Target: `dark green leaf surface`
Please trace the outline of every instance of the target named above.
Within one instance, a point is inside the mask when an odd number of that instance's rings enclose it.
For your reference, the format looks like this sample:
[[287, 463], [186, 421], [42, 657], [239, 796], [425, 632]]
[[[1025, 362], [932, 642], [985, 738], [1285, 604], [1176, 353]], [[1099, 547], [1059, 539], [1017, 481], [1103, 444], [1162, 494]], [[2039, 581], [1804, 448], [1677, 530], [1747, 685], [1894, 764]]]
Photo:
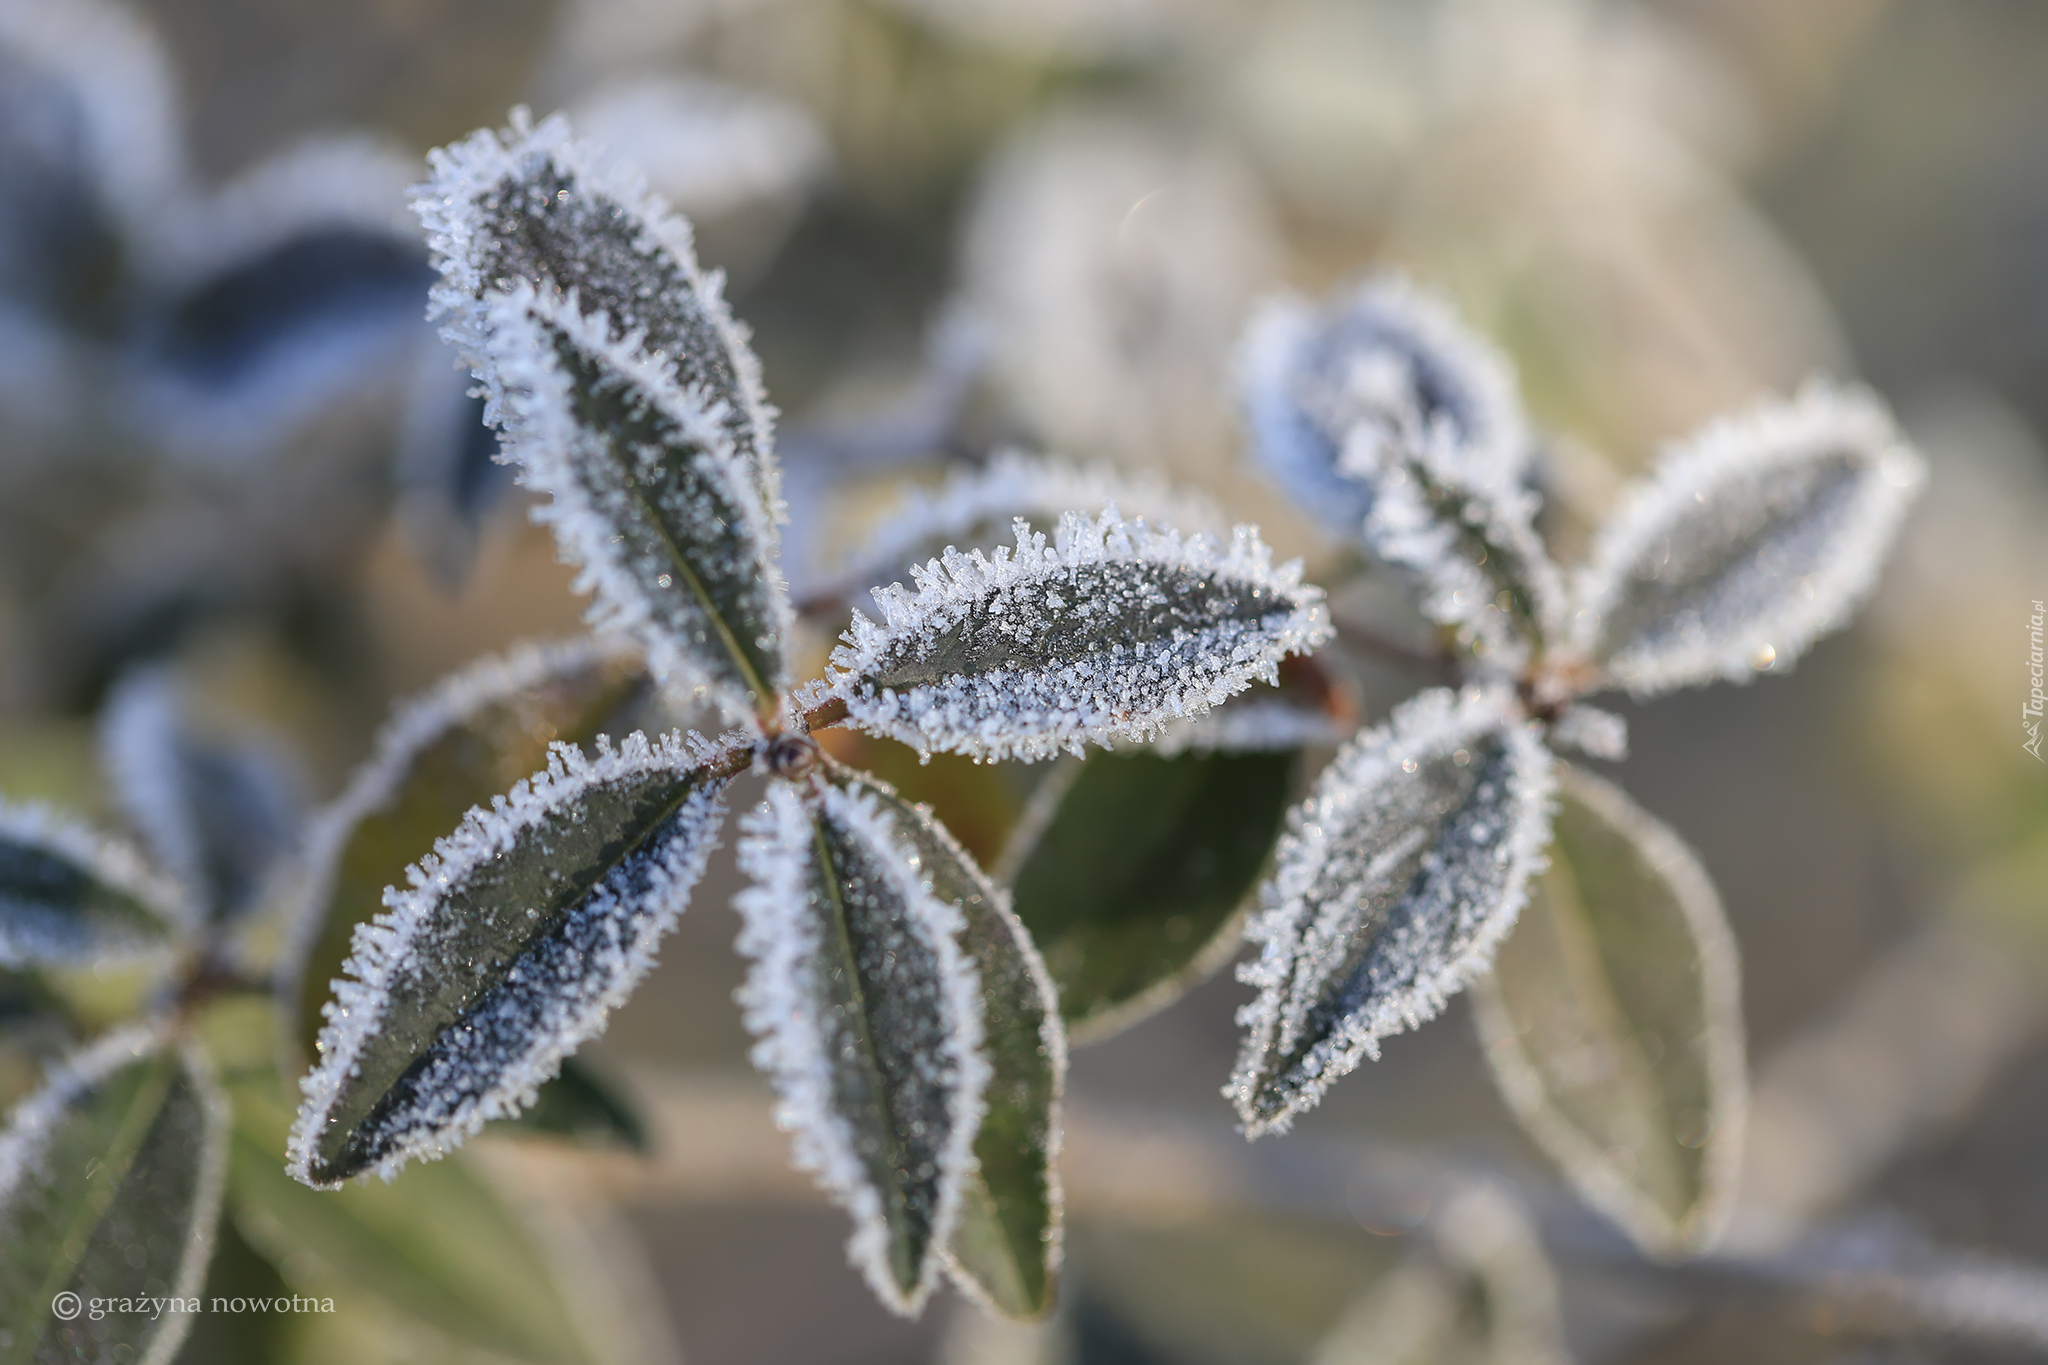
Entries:
[[1475, 990], [1476, 1016], [1490, 1063], [1511, 1108], [1586, 1197], [1656, 1252], [1698, 1248], [1716, 1231], [1740, 1142], [1745, 1086], [1736, 952], [1712, 886], [1689, 849], [1613, 785], [1576, 770], [1565, 771], [1548, 870], [1534, 884], [1531, 904], [1496, 958], [1492, 979]]
[[1035, 939], [1058, 986], [1062, 1013], [1070, 1025], [1093, 1033], [1127, 1023], [1173, 1001], [1217, 955], [1213, 950], [1256, 883], [1281, 829], [1297, 759], [1294, 753], [1187, 753], [1173, 757], [1108, 751], [1090, 754], [1066, 779], [1055, 776], [1028, 822], [1038, 824], [1012, 878], [1015, 911]]
[[341, 976], [356, 929], [382, 912], [384, 888], [405, 883], [404, 870], [432, 852], [436, 840], [457, 828], [465, 814], [545, 765], [550, 743], [591, 744], [645, 676], [637, 661], [582, 645], [552, 650], [532, 650], [473, 666], [413, 705], [380, 739], [378, 753], [353, 777], [349, 789], [319, 820], [312, 836], [307, 902], [301, 909], [302, 958], [287, 994], [296, 998], [298, 1062], [313, 1057], [331, 981]]
[[1061, 1245], [1062, 1208], [1057, 1163], [1066, 1044], [1052, 983], [1025, 928], [1005, 903], [1005, 897], [930, 814], [847, 769], [837, 770], [834, 780], [874, 793], [894, 819], [898, 835], [916, 851], [934, 895], [958, 908], [965, 922], [959, 943], [980, 977], [985, 1051], [990, 1067], [983, 1119], [974, 1149], [978, 1169], [967, 1178], [951, 1250], [957, 1274], [966, 1277], [972, 1291], [1012, 1318], [1036, 1319], [1053, 1307]]
[[601, 1029], [606, 1016], [652, 964], [654, 947], [681, 910], [717, 836], [724, 778], [707, 775], [708, 747], [672, 739], [653, 747], [636, 734], [618, 751], [602, 748], [595, 760], [558, 748], [550, 768], [496, 809], [475, 811], [391, 903], [392, 911], [361, 936], [327, 1030], [293, 1138], [293, 1174], [322, 1186], [372, 1168], [391, 1173], [413, 1155], [441, 1155], [484, 1121], [518, 1112], [575, 1046]]
[[167, 890], [152, 889], [134, 856], [42, 811], [0, 806], [0, 967], [87, 962], [102, 956], [128, 956], [165, 947], [174, 940], [175, 925], [167, 903]]
[[[148, 1362], [169, 1359], [192, 1317], [145, 1301], [198, 1294], [219, 1213], [228, 1121], [226, 1106], [200, 1060], [169, 1048], [161, 1038], [139, 1028], [101, 1040], [18, 1109], [0, 1143], [0, 1360], [12, 1365], [33, 1361], [127, 1357]], [[64, 1294], [102, 1303], [102, 1313], [64, 1313]]]

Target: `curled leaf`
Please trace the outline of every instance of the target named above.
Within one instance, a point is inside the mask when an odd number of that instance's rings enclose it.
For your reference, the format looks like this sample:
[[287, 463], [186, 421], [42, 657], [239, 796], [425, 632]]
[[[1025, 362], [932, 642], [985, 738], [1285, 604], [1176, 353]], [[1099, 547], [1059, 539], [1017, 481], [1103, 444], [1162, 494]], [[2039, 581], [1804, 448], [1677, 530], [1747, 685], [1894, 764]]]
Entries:
[[1720, 678], [1738, 682], [1790, 665], [1815, 639], [1842, 625], [1874, 581], [1901, 520], [1924, 478], [1924, 462], [1906, 443], [1879, 399], [1861, 387], [1835, 388], [1815, 381], [1793, 398], [1713, 423], [1671, 451], [1601, 531], [1576, 585], [1575, 646], [1615, 682], [1641, 697]]
[[103, 838], [40, 807], [0, 805], [0, 966], [19, 967], [41, 964], [90, 963], [93, 959], [138, 956], [165, 949], [194, 928], [190, 909], [177, 888], [151, 873], [131, 849]]
[[783, 654], [792, 616], [787, 594], [774, 566], [777, 532], [748, 466], [701, 397], [683, 387], [669, 358], [644, 349], [640, 333], [614, 341], [603, 317], [587, 317], [560, 296], [522, 289], [490, 299], [487, 350], [498, 391], [495, 414], [526, 486], [550, 494], [553, 502], [536, 515], [551, 524], [566, 555], [583, 567], [577, 589], [596, 593], [593, 623], [638, 636], [657, 675], [681, 687], [706, 686], [729, 714], [745, 717], [773, 708], [786, 677]]
[[517, 109], [503, 133], [481, 130], [464, 141], [429, 153], [433, 177], [413, 198], [444, 278], [432, 295], [434, 312], [450, 319], [447, 332], [488, 386], [496, 386], [485, 297], [526, 283], [541, 292], [571, 296], [584, 315], [604, 318], [614, 341], [635, 337], [642, 356], [660, 355], [675, 367], [675, 380], [716, 423], [734, 451], [753, 473], [751, 484], [771, 519], [781, 501], [772, 448], [771, 414], [763, 399], [758, 363], [720, 296], [720, 276], [701, 273], [694, 258], [689, 224], [646, 189], [641, 177], [572, 138], [567, 121], [558, 115], [533, 126], [525, 109]]
[[1519, 483], [1532, 451], [1508, 361], [1458, 322], [1448, 305], [1394, 275], [1368, 279], [1320, 311], [1297, 299], [1278, 299], [1264, 307], [1246, 336], [1240, 362], [1241, 384], [1256, 455], [1298, 503], [1343, 536], [1357, 537], [1375, 502], [1375, 472], [1416, 459], [1427, 449], [1443, 453], [1450, 481], [1467, 489], [1505, 491]]
[[949, 554], [915, 572], [915, 593], [896, 585], [874, 591], [882, 623], [858, 613], [832, 657], [830, 685], [858, 726], [928, 751], [960, 752], [982, 759], [1039, 758], [1115, 737], [1147, 738], [1173, 719], [1198, 715], [1259, 679], [1274, 681], [1281, 658], [1317, 648], [1330, 634], [1320, 590], [1301, 581], [1298, 561], [1278, 567], [1251, 529], [1240, 526], [1225, 551], [1205, 535], [1186, 539], [1105, 513], [1096, 521], [1068, 512], [1052, 542], [1018, 522], [1014, 552]]
[[353, 775], [344, 791], [311, 822], [280, 994], [296, 1003], [298, 1062], [314, 1057], [330, 983], [340, 975], [358, 928], [382, 912], [385, 888], [402, 883], [406, 867], [432, 855], [437, 839], [459, 826], [465, 814], [546, 765], [551, 744], [591, 745], [645, 676], [635, 658], [585, 641], [541, 646], [530, 645], [475, 664], [400, 708], [378, 737], [372, 755]]
[[171, 1360], [192, 1320], [190, 1313], [165, 1310], [165, 1299], [189, 1299], [199, 1294], [220, 1213], [229, 1124], [228, 1111], [204, 1059], [195, 1048], [178, 1048], [149, 1028], [111, 1034], [65, 1064], [17, 1110], [0, 1140], [0, 1342], [11, 1360], [134, 1358], [151, 1365]]
[[1398, 707], [1385, 725], [1354, 738], [1322, 773], [1306, 801], [1291, 813], [1274, 872], [1245, 936], [1263, 949], [1239, 974], [1260, 993], [1239, 1015], [1248, 1033], [1236, 1072], [1224, 1093], [1233, 1100], [1250, 1136], [1283, 1131], [1338, 1078], [1378, 1051], [1379, 1039], [1430, 1019], [1489, 963], [1495, 947], [1513, 924], [1550, 835], [1551, 757], [1504, 689], [1472, 688], [1460, 695], [1439, 688]]
[[1144, 752], [1098, 752], [1045, 784], [1020, 829], [1011, 880], [1016, 911], [1038, 943], [1059, 990], [1060, 1008], [1071, 1026], [1099, 1038], [1167, 1006], [1226, 959], [1237, 944], [1237, 919], [1278, 839], [1291, 794], [1297, 754], [1281, 750], [1264, 752], [1191, 752], [1170, 756]]
[[990, 1071], [983, 1045], [982, 983], [959, 941], [966, 926], [959, 904], [941, 897], [918, 844], [876, 795], [816, 780], [803, 792], [780, 781], [743, 821], [739, 864], [754, 883], [734, 901], [745, 921], [738, 948], [755, 963], [740, 994], [747, 1025], [759, 1039], [752, 1057], [778, 1090], [777, 1122], [791, 1133], [796, 1165], [812, 1172], [855, 1221], [847, 1253], [884, 1305], [906, 1316], [918, 1312], [932, 1289], [959, 1221]]
[[479, 808], [409, 872], [410, 888], [387, 892], [388, 912], [360, 930], [319, 1042], [320, 1061], [300, 1083], [305, 1098], [290, 1136], [290, 1170], [297, 1179], [324, 1188], [372, 1168], [390, 1179], [409, 1157], [441, 1157], [485, 1122], [521, 1111], [569, 1053], [594, 1035], [652, 966], [655, 946], [681, 912], [717, 838], [727, 754], [677, 734], [653, 745], [637, 733], [616, 750], [600, 737], [594, 759], [564, 745], [554, 748], [548, 768], [486, 809]]
[[1495, 1077], [1512, 1111], [1583, 1195], [1656, 1253], [1696, 1250], [1710, 1242], [1722, 1222], [1741, 1147], [1746, 1088], [1736, 949], [1712, 886], [1690, 849], [1615, 786], [1575, 769], [1564, 769], [1548, 869], [1537, 878], [1520, 923], [1496, 955], [1492, 976], [1474, 985], [1475, 1017]]
[[985, 1051], [990, 1072], [984, 1096], [985, 1108], [974, 1147], [976, 1169], [964, 1181], [960, 1217], [949, 1248], [953, 1279], [963, 1290], [1011, 1318], [1036, 1319], [1052, 1309], [1063, 1244], [1063, 1209], [1058, 1167], [1066, 1045], [1057, 992], [1027, 928], [1011, 910], [1007, 898], [926, 808], [910, 804], [871, 779], [834, 764], [831, 780], [852, 791], [869, 793], [892, 820], [896, 836], [915, 856], [933, 895], [958, 909], [963, 921], [959, 943], [980, 981]]

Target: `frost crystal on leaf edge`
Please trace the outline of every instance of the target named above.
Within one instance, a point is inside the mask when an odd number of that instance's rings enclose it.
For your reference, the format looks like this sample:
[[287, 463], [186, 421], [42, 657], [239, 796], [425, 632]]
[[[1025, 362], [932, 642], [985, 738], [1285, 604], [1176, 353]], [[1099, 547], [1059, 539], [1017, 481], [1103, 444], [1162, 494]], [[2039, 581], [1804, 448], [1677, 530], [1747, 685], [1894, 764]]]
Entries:
[[1705, 640], [1628, 662], [1625, 649], [1607, 662], [1632, 695], [1642, 697], [1717, 679], [1746, 683], [1760, 671], [1749, 635], [1771, 642], [1771, 668], [1788, 667], [1814, 641], [1844, 624], [1874, 583], [1895, 533], [1926, 475], [1925, 463], [1903, 438], [1883, 401], [1864, 386], [1809, 380], [1790, 401], [1768, 400], [1740, 413], [1716, 419], [1666, 452], [1651, 478], [1636, 486], [1601, 530], [1573, 585], [1575, 648], [1589, 658], [1594, 653], [1603, 619], [1626, 584], [1626, 576], [1658, 538], [1683, 521], [1715, 486], [1791, 465], [1829, 451], [1850, 452], [1862, 463], [1862, 486], [1829, 558], [1810, 578], [1808, 591], [1780, 593], [1776, 602], [1759, 601], [1751, 630], [1741, 639], [1714, 644]]
[[990, 1067], [982, 1052], [983, 1024], [978, 975], [957, 942], [965, 924], [959, 909], [933, 895], [927, 877], [897, 848], [892, 821], [871, 798], [825, 784], [813, 793], [868, 844], [908, 910], [912, 926], [935, 953], [953, 1015], [950, 1055], [940, 1063], [953, 1069], [952, 1129], [940, 1162], [938, 1203], [933, 1215], [931, 1245], [919, 1284], [906, 1296], [889, 1270], [888, 1234], [882, 1206], [848, 1124], [833, 1107], [831, 1067], [815, 1017], [806, 964], [821, 948], [810, 923], [808, 879], [816, 858], [812, 816], [804, 797], [787, 783], [774, 782], [760, 805], [741, 819], [738, 866], [753, 881], [732, 902], [744, 920], [737, 950], [755, 963], [738, 995], [747, 1029], [758, 1039], [750, 1060], [776, 1083], [776, 1125], [790, 1133], [794, 1166], [812, 1173], [855, 1222], [846, 1253], [882, 1303], [901, 1315], [916, 1315], [936, 1283], [957, 1222], [962, 1181], [974, 1164], [973, 1146], [980, 1124]]
[[[984, 762], [1014, 757], [1032, 761], [1118, 738], [1149, 740], [1171, 720], [1199, 716], [1256, 681], [1275, 682], [1280, 658], [1314, 651], [1332, 636], [1321, 588], [1303, 582], [1299, 559], [1274, 567], [1270, 550], [1250, 526], [1236, 526], [1226, 551], [1205, 533], [1189, 537], [1122, 518], [1112, 506], [1095, 519], [1070, 511], [1062, 515], [1052, 540], [1018, 520], [1015, 547], [998, 547], [993, 557], [952, 551], [912, 571], [915, 593], [896, 583], [871, 593], [883, 617], [879, 624], [857, 610], [829, 662], [830, 694], [845, 701], [855, 724], [920, 749], [960, 752]], [[882, 665], [888, 650], [908, 639], [933, 640], [997, 593], [1053, 582], [1072, 568], [1109, 564], [1143, 565], [1221, 577], [1270, 593], [1287, 618], [1279, 629], [1254, 631], [1205, 662], [1210, 679], [1193, 676], [1190, 668], [1158, 685], [1156, 702], [1146, 711], [1120, 715], [1085, 690], [1114, 676], [1088, 657], [1036, 671], [1005, 670], [1003, 682], [957, 674], [933, 684], [861, 695], [861, 678]], [[1029, 686], [1036, 711], [1020, 715], [1017, 697]]]
[[[600, 735], [595, 758], [566, 743], [552, 746], [547, 768], [484, 807], [471, 808], [456, 831], [435, 843], [435, 853], [407, 869], [408, 889], [387, 888], [385, 912], [356, 928], [352, 951], [323, 1014], [316, 1065], [299, 1081], [303, 1099], [287, 1142], [287, 1170], [301, 1182], [320, 1187], [311, 1172], [323, 1126], [361, 1051], [382, 1029], [391, 979], [409, 960], [413, 941], [431, 922], [440, 902], [437, 887], [460, 882], [466, 873], [502, 855], [525, 830], [597, 785], [639, 774], [707, 767], [728, 753], [697, 735], [674, 732], [654, 744], [637, 731], [615, 749]], [[531, 1104], [538, 1087], [558, 1073], [561, 1060], [602, 1031], [610, 1012], [625, 1000], [654, 964], [657, 944], [677, 920], [717, 841], [724, 781], [711, 781], [692, 793], [673, 819], [696, 828], [669, 845], [648, 897], [658, 905], [615, 961], [593, 965], [611, 970], [603, 989], [550, 1021], [552, 1029], [536, 1038], [525, 1055], [496, 1078], [480, 1098], [463, 1100], [426, 1130], [408, 1135], [372, 1168], [389, 1182], [409, 1158], [439, 1159], [494, 1118], [512, 1117]]]
[[[1332, 1083], [1379, 1053], [1379, 1040], [1425, 1023], [1488, 965], [1527, 898], [1529, 877], [1542, 868], [1549, 841], [1554, 774], [1550, 755], [1506, 688], [1473, 686], [1457, 694], [1443, 687], [1422, 692], [1396, 708], [1383, 725], [1354, 737], [1320, 775], [1308, 797], [1290, 812], [1270, 880], [1260, 889], [1261, 908], [1248, 920], [1243, 938], [1262, 947], [1259, 958], [1238, 967], [1239, 980], [1260, 990], [1257, 998], [1237, 1012], [1247, 1036], [1238, 1067], [1221, 1092], [1236, 1104], [1251, 1136], [1286, 1132], [1295, 1117], [1314, 1106]], [[1321, 1067], [1286, 1110], [1262, 1121], [1253, 1115], [1253, 1100], [1263, 1077], [1263, 1061], [1277, 1047], [1289, 1047], [1307, 1006], [1288, 1000], [1305, 937], [1345, 907], [1312, 908], [1307, 902], [1331, 853], [1333, 830], [1365, 794], [1403, 773], [1405, 759], [1452, 748], [1489, 731], [1503, 734], [1515, 761], [1508, 801], [1512, 825], [1504, 855], [1508, 868], [1505, 899], [1488, 914], [1470, 944], [1432, 977], [1415, 981], [1395, 998], [1345, 1016], [1313, 1050], [1321, 1056]]]

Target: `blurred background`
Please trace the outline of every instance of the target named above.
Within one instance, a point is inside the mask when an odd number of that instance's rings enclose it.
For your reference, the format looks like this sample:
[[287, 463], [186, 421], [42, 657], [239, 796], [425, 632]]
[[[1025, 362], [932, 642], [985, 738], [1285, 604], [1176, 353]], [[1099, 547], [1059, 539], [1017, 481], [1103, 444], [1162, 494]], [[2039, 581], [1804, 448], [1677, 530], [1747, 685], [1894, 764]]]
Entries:
[[[1754, 1099], [1741, 1205], [1883, 1266], [1911, 1256], [2048, 1264], [2048, 768], [2022, 751], [2029, 619], [2048, 579], [2048, 8], [1999, 0], [431, 0], [334, 5], [307, 0], [0, 0], [0, 727], [0, 791], [114, 819], [96, 765], [95, 717], [111, 683], [142, 660], [174, 659], [194, 696], [287, 752], [307, 808], [335, 793], [393, 703], [490, 649], [576, 630], [582, 609], [422, 311], [430, 268], [403, 197], [429, 150], [526, 105], [567, 110], [689, 214], [761, 356], [791, 481], [790, 577], [817, 577], [892, 489], [1012, 442], [1169, 475], [1332, 574], [1342, 555], [1263, 481], [1245, 450], [1231, 385], [1233, 347], [1253, 306], [1279, 288], [1314, 295], [1387, 264], [1443, 290], [1513, 357], [1551, 457], [1549, 533], [1566, 556], [1661, 445], [1730, 407], [1818, 372], [1867, 380], [1888, 398], [1931, 462], [1932, 479], [1868, 610], [1784, 677], [1627, 706], [1633, 749], [1617, 778], [1702, 855], [1739, 938]], [[1443, 1181], [1514, 1193], [1551, 1240], [1571, 1201], [1494, 1096], [1462, 1002], [1343, 1084], [1287, 1138], [1244, 1146], [1220, 1097], [1246, 992], [1224, 971], [1166, 1011], [1073, 1057], [1070, 1266], [1058, 1317], [1040, 1332], [997, 1330], [945, 1295], [912, 1324], [885, 1315], [843, 1261], [844, 1219], [787, 1168], [730, 994], [739, 979], [725, 860], [595, 1054], [641, 1098], [657, 1134], [653, 1156], [586, 1158], [533, 1144], [480, 1143], [479, 1162], [609, 1249], [590, 1261], [634, 1302], [640, 1347], [702, 1364], [924, 1362], [1240, 1365], [1411, 1359], [1373, 1330], [1427, 1235], [1460, 1246]], [[1477, 1233], [1491, 1296], [1551, 1277], [1571, 1358], [1587, 1362], [2032, 1360], [2019, 1349], [1892, 1334], [1805, 1280], [1672, 1270], [1556, 1244], [1534, 1269]], [[261, 1359], [438, 1359], [443, 1346], [395, 1322], [342, 1344], [284, 1329]], [[1367, 673], [1362, 706], [1375, 720], [1420, 680]]]

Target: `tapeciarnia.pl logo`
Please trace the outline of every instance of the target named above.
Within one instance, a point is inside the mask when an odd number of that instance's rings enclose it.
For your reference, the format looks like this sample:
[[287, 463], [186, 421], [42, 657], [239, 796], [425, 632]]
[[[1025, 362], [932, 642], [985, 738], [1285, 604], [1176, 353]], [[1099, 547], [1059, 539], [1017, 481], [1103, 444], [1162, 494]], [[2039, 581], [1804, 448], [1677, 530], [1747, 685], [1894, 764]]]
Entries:
[[2048, 696], [2044, 696], [2044, 618], [2048, 618], [2048, 612], [2042, 600], [2033, 600], [2029, 631], [2030, 649], [2028, 657], [2031, 685], [2028, 700], [2023, 704], [2022, 721], [2027, 738], [2022, 747], [2039, 761], [2044, 761], [2041, 750], [2043, 706], [2048, 706]]

